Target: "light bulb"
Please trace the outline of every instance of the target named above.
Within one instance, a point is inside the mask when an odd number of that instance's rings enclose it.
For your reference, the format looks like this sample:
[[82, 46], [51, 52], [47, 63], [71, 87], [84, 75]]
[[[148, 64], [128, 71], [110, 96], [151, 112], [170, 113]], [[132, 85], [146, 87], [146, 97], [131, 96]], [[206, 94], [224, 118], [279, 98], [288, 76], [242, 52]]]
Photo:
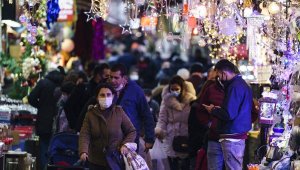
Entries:
[[198, 35], [199, 32], [197, 28], [194, 28], [192, 32], [194, 36], [195, 35]]

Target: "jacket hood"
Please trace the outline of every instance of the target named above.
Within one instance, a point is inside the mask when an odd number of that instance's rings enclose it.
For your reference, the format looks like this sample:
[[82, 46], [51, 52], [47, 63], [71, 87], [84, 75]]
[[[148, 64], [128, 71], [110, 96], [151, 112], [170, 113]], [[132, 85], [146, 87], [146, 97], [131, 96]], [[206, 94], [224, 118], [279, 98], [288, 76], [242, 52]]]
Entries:
[[63, 82], [64, 76], [63, 74], [56, 70], [50, 72], [44, 77], [46, 78], [58, 85], [59, 85]]
[[192, 101], [196, 99], [196, 93], [194, 88], [191, 82], [185, 81], [184, 87], [182, 93], [182, 100], [183, 101], [179, 102], [176, 97], [172, 95], [169, 91], [169, 85], [165, 86], [162, 93], [162, 97], [165, 102], [165, 104], [169, 107], [173, 108], [177, 110], [181, 110], [183, 109], [183, 105], [189, 104]]

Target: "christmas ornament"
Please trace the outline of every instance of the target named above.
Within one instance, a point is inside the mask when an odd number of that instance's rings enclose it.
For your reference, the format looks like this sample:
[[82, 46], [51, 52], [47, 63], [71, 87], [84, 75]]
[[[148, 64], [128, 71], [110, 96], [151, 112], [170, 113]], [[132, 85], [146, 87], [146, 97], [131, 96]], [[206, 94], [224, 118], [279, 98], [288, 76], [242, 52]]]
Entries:
[[48, 0], [47, 5], [47, 18], [46, 22], [48, 29], [50, 28], [50, 24], [56, 22], [58, 18], [60, 10], [59, 3], [58, 5], [58, 0]]

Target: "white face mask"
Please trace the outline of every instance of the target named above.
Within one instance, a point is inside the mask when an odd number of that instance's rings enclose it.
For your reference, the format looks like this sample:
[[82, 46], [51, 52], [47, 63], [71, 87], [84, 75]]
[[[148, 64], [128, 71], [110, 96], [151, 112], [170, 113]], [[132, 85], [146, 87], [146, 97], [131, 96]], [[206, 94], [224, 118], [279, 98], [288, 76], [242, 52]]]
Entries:
[[151, 98], [147, 96], [145, 97], [147, 102], [148, 102], [152, 99]]
[[180, 95], [180, 91], [171, 91], [171, 94], [177, 97]]
[[136, 74], [131, 74], [130, 77], [130, 79], [135, 81], [139, 79], [139, 76]]
[[122, 84], [121, 84], [116, 88], [114, 89], [118, 92], [123, 89], [124, 85]]
[[112, 104], [113, 98], [111, 97], [107, 97], [109, 98], [100, 98], [98, 99], [100, 107], [104, 109], [105, 109], [109, 108]]

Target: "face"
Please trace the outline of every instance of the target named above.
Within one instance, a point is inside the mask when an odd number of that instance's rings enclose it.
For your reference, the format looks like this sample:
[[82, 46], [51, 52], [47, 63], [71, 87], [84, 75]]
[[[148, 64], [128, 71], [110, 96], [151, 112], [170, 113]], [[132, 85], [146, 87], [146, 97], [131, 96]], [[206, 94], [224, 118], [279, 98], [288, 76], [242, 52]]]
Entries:
[[108, 79], [110, 76], [110, 69], [104, 69], [102, 75], [101, 74], [102, 79]]
[[217, 76], [217, 71], [214, 69], [213, 69], [209, 71], [207, 79], [210, 80], [212, 80], [216, 78]]
[[122, 76], [120, 71], [115, 71], [117, 72], [110, 72], [110, 81], [112, 85], [115, 89], [119, 87], [120, 85], [124, 84], [126, 80], [125, 76]]
[[176, 84], [171, 84], [170, 88], [171, 92], [179, 92], [180, 93], [181, 92], [181, 88], [180, 85]]
[[97, 97], [99, 101], [99, 99], [113, 98], [115, 96], [111, 93], [113, 92], [108, 88], [101, 88], [99, 92]]
[[223, 71], [217, 70], [217, 74], [221, 81], [226, 81], [227, 79], [227, 73]]

